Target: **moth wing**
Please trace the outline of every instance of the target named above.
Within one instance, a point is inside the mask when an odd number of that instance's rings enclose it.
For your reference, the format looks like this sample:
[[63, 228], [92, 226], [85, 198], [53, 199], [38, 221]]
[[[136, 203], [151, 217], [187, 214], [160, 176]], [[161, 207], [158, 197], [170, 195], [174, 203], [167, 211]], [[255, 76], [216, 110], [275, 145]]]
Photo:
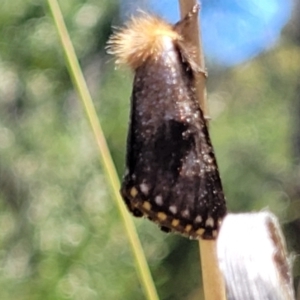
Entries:
[[[161, 102], [161, 107], [154, 107], [155, 103], [158, 98], [157, 91], [153, 93], [153, 84], [159, 84], [151, 79], [151, 86], [144, 73], [140, 80], [137, 71], [132, 98], [131, 117], [131, 122], [129, 130], [127, 152], [127, 171], [122, 186], [122, 195], [129, 208], [135, 216], [145, 216], [161, 225], [164, 230], [171, 229], [192, 237], [204, 236], [210, 237], [219, 225], [219, 219], [225, 215], [225, 202], [218, 170], [207, 128], [201, 111], [191, 90], [187, 88], [180, 102], [176, 104], [175, 97], [179, 90], [185, 86], [176, 86], [169, 90], [176, 94], [164, 98]], [[145, 96], [141, 98], [140, 92], [143, 91]], [[183, 112], [182, 105], [188, 110]]]

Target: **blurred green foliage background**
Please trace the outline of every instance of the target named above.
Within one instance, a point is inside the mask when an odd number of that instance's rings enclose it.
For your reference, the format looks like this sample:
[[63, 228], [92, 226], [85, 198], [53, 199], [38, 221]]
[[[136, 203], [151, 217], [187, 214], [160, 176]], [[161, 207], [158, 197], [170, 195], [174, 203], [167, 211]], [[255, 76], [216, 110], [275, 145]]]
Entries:
[[[47, 5], [38, 0], [3, 0], [0, 12], [0, 241], [0, 299], [49, 299], [53, 300], [66, 299], [82, 300], [107, 299], [144, 299], [142, 293], [123, 226], [101, 169], [97, 149], [80, 103], [74, 90], [66, 68], [62, 50]], [[230, 211], [237, 212], [260, 210], [267, 207], [277, 215], [283, 224], [290, 252], [300, 253], [300, 78], [299, 30], [292, 19], [275, 48], [245, 64], [226, 70], [214, 68], [209, 70], [208, 93], [211, 117], [211, 135], [217, 156]], [[69, 0], [60, 2], [69, 31], [91, 92], [120, 177], [123, 173], [132, 76], [127, 69], [114, 70], [113, 59], [105, 54], [104, 46], [111, 32], [111, 25], [119, 24], [117, 1]], [[156, 225], [144, 220], [135, 221], [161, 299], [199, 299], [201, 276], [199, 269], [198, 243], [175, 235], [167, 235], [159, 231]], [[300, 261], [296, 255], [294, 266], [295, 285], [297, 288], [300, 276]]]

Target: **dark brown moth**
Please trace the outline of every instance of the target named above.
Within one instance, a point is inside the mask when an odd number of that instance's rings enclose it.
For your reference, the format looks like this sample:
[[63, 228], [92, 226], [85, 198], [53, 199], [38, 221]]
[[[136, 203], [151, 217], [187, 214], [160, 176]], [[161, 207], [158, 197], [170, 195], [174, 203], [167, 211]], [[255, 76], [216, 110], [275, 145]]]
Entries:
[[108, 44], [109, 53], [116, 55], [118, 63], [124, 63], [130, 66], [135, 72], [131, 102], [131, 112], [127, 146], [126, 170], [121, 189], [121, 193], [129, 210], [137, 217], [145, 216], [156, 223], [165, 231], [173, 231], [192, 238], [199, 238], [212, 239], [216, 237], [221, 222], [226, 212], [226, 204], [218, 169], [206, 122], [197, 101], [195, 93], [195, 73], [200, 71], [195, 61], [193, 49], [188, 45], [181, 33], [182, 29], [193, 16], [199, 12], [197, 8], [174, 26], [156, 17], [144, 14], [132, 19], [125, 27], [113, 35]]

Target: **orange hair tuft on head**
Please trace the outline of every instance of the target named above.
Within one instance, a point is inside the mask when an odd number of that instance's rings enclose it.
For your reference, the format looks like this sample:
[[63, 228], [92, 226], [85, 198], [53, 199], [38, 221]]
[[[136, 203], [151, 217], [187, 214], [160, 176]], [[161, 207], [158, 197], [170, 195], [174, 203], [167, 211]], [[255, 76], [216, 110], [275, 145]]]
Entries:
[[136, 69], [148, 59], [155, 59], [164, 50], [166, 38], [173, 42], [178, 42], [182, 40], [181, 35], [175, 31], [172, 25], [157, 17], [144, 13], [138, 17], [132, 17], [130, 21], [126, 24], [124, 28], [118, 31], [111, 36], [107, 44], [108, 53], [116, 56], [116, 63], [129, 65], [132, 69]]

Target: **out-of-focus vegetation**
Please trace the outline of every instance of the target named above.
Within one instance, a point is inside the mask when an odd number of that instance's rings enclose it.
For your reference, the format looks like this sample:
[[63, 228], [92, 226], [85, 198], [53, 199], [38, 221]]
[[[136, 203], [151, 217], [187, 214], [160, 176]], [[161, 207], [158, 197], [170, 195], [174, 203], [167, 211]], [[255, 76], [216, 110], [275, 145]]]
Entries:
[[[0, 299], [47, 299], [51, 300], [66, 299], [144, 299], [122, 224], [101, 169], [96, 146], [66, 69], [58, 38], [46, 5], [36, 0], [5, 1], [0, 5], [0, 174]], [[291, 37], [289, 27], [276, 47], [252, 61], [229, 70], [210, 70], [208, 85], [209, 101], [212, 118], [211, 135], [214, 144], [227, 197], [229, 210], [234, 212], [260, 210], [267, 207], [277, 215], [285, 226], [289, 250], [300, 253], [300, 145], [300, 102], [299, 95], [300, 54], [296, 36]], [[118, 12], [116, 1], [70, 0], [60, 2], [67, 25], [95, 102], [119, 175], [123, 173], [131, 84], [131, 76], [128, 70], [115, 71], [112, 59], [105, 54], [104, 47], [111, 30], [111, 23], [118, 23]], [[199, 269], [198, 244], [178, 236], [164, 234], [153, 224], [144, 220], [135, 220], [161, 299], [196, 299], [201, 289]], [[300, 275], [300, 261], [296, 257], [294, 271], [296, 286]]]

